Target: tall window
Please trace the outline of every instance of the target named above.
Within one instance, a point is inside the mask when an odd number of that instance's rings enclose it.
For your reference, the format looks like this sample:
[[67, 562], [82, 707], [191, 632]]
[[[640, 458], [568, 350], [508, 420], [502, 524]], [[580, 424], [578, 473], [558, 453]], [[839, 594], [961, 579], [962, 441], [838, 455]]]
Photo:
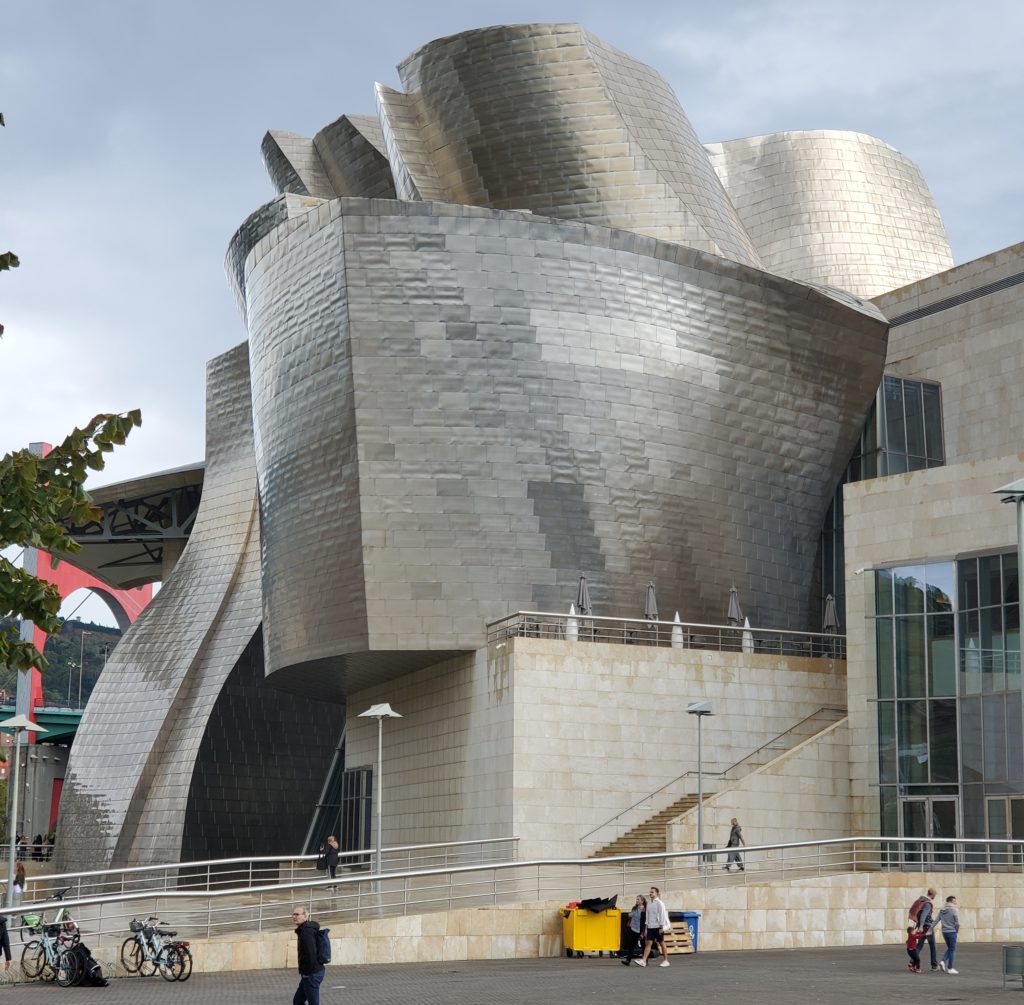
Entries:
[[830, 593], [835, 599], [841, 623], [845, 625], [844, 546], [842, 486], [848, 483], [888, 475], [944, 465], [944, 452], [940, 385], [886, 375], [870, 408], [856, 447], [824, 520], [821, 538], [821, 605]]

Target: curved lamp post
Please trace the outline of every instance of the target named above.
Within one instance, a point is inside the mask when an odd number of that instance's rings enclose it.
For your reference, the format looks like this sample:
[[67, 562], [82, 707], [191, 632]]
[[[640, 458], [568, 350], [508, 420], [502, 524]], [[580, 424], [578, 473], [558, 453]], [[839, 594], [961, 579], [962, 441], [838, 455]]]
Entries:
[[0, 722], [0, 729], [14, 732], [12, 747], [14, 762], [11, 780], [11, 791], [9, 801], [10, 811], [8, 824], [9, 830], [9, 853], [6, 898], [6, 906], [11, 909], [14, 905], [14, 885], [18, 808], [21, 734], [27, 732], [44, 733], [48, 731], [35, 724], [22, 714]]
[[383, 786], [382, 758], [383, 754], [383, 718], [402, 718], [400, 714], [394, 711], [388, 703], [380, 703], [359, 714], [359, 717], [376, 718], [378, 722], [377, 802], [376, 815], [377, 819], [376, 848], [376, 875], [380, 875], [382, 871], [382, 820]]

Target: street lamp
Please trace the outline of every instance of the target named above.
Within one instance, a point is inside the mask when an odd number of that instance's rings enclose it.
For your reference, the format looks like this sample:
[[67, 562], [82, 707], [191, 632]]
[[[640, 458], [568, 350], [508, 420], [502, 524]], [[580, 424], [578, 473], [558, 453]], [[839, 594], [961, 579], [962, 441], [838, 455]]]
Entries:
[[698, 729], [697, 775], [698, 785], [697, 808], [697, 823], [698, 869], [703, 862], [703, 783], [702, 760], [702, 718], [713, 714], [710, 701], [702, 701], [689, 704], [686, 709], [687, 713], [697, 717]]
[[1002, 503], [1016, 503], [1018, 570], [1018, 583], [1024, 575], [1024, 477], [995, 490], [993, 494], [998, 494], [1002, 496]]
[[80, 634], [80, 649], [79, 672], [78, 703], [76, 708], [81, 709], [82, 691], [82, 683], [84, 667], [84, 636], [93, 634], [92, 632], [83, 630]]
[[6, 907], [14, 908], [14, 887], [18, 808], [21, 734], [28, 731], [42, 733], [48, 732], [29, 720], [24, 714], [0, 721], [0, 729], [14, 731], [12, 750], [14, 758], [11, 795], [9, 800], [10, 812], [8, 824], [9, 830], [9, 850]]
[[383, 753], [383, 718], [402, 718], [400, 714], [394, 711], [388, 703], [380, 703], [359, 714], [359, 717], [376, 718], [378, 722], [378, 750], [377, 771], [378, 791], [377, 796], [376, 873], [378, 877], [382, 872], [382, 826], [383, 780], [382, 761]]

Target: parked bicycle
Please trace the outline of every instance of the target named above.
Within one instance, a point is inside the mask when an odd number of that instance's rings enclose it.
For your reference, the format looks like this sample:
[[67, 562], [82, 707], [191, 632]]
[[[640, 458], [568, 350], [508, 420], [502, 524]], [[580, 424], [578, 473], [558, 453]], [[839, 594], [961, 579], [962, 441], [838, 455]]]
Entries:
[[74, 960], [70, 944], [64, 942], [62, 929], [59, 924], [46, 924], [40, 915], [27, 915], [22, 920], [29, 934], [37, 937], [27, 942], [23, 949], [20, 963], [23, 974], [30, 979], [41, 979], [48, 982], [55, 981], [63, 987], [70, 986], [77, 972], [77, 964]]
[[193, 963], [188, 941], [164, 941], [175, 938], [178, 932], [157, 927], [160, 923], [158, 918], [150, 917], [142, 921], [133, 918], [128, 928], [133, 934], [122, 944], [120, 955], [122, 965], [127, 973], [149, 976], [158, 971], [166, 981], [185, 981], [190, 977]]
[[[69, 947], [76, 945], [80, 942], [81, 937], [79, 929], [68, 908], [61, 904], [51, 924], [60, 926], [61, 942]], [[47, 902], [52, 901], [62, 902], [72, 887], [67, 887], [52, 894], [47, 898]]]

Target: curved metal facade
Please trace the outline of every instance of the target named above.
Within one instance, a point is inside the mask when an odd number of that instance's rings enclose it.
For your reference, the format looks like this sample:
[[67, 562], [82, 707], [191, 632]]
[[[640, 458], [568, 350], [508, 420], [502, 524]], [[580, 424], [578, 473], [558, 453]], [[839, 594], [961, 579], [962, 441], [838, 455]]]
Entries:
[[[97, 683], [73, 745], [61, 803], [57, 865], [61, 870], [175, 861], [191, 850], [238, 847], [240, 854], [274, 853], [298, 846], [321, 780], [308, 767], [336, 738], [344, 713], [339, 707], [281, 695], [262, 683], [262, 649], [252, 650], [252, 639], [259, 641], [260, 609], [259, 533], [246, 344], [212, 361], [207, 372], [207, 464], [201, 507], [190, 540], [162, 590], [116, 648]], [[276, 814], [255, 818], [260, 803], [243, 801], [238, 783], [223, 786], [223, 771], [245, 775], [258, 764], [261, 791], [278, 806]], [[219, 739], [233, 749], [227, 765], [210, 754]], [[224, 737], [207, 735], [212, 715]], [[272, 749], [259, 746], [270, 734], [275, 738]], [[261, 672], [253, 676], [249, 665], [257, 658]]]
[[246, 259], [245, 280], [263, 536], [263, 591], [267, 668], [282, 687], [336, 694], [482, 644], [485, 623], [520, 608], [563, 609], [581, 569], [591, 574], [595, 603], [605, 611], [630, 611], [653, 576], [665, 601], [692, 619], [716, 621], [729, 586], [735, 581], [756, 624], [806, 628], [821, 519], [880, 378], [888, 329], [875, 308], [714, 256], [626, 232], [464, 206], [345, 199], [293, 217], [264, 236]]
[[835, 131], [783, 132], [709, 145], [706, 149], [766, 269], [798, 279], [843, 288], [863, 297], [873, 297], [950, 268], [954, 264], [944, 225], [921, 173], [913, 162], [883, 141], [861, 133]]

